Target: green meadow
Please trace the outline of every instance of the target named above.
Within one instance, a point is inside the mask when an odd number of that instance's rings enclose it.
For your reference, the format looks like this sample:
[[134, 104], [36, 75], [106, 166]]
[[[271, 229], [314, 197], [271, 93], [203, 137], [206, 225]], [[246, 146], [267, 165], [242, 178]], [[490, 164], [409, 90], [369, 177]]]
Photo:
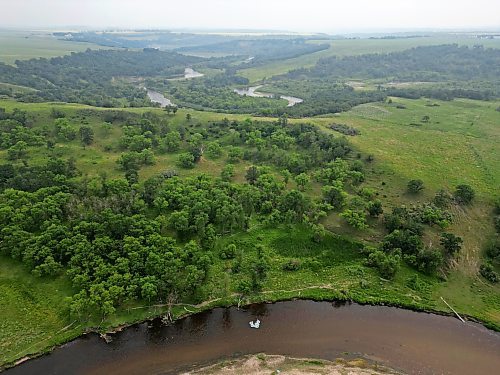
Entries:
[[[465, 238], [463, 250], [446, 277], [423, 275], [403, 264], [393, 281], [383, 280], [375, 269], [364, 266], [364, 257], [358, 252], [361, 244], [377, 244], [384, 235], [380, 220], [370, 219], [370, 228], [361, 231], [351, 228], [335, 214], [330, 214], [321, 221], [329, 232], [322, 243], [313, 243], [311, 229], [300, 225], [281, 225], [273, 229], [256, 224], [247, 231], [220, 238], [213, 249], [216, 254], [228, 244], [233, 243], [250, 257], [257, 242], [269, 249], [270, 269], [261, 291], [248, 296], [243, 302], [282, 300], [295, 297], [319, 299], [350, 299], [363, 303], [385, 303], [417, 309], [451, 312], [442, 301], [441, 296], [460, 313], [479, 319], [492, 328], [500, 329], [500, 286], [486, 282], [478, 276], [477, 272], [486, 240], [495, 233], [491, 220], [492, 201], [499, 194], [500, 122], [499, 102], [485, 102], [469, 100], [439, 101], [392, 98], [392, 103], [374, 103], [362, 105], [342, 114], [289, 121], [315, 123], [326, 132], [333, 132], [327, 126], [333, 123], [347, 124], [359, 130], [361, 135], [348, 138], [355, 148], [353, 158], [373, 155], [374, 159], [367, 168], [365, 186], [374, 190], [386, 210], [396, 206], [430, 200], [439, 188], [453, 189], [456, 184], [468, 183], [477, 191], [477, 200], [471, 207], [453, 207], [454, 221], [448, 230]], [[34, 276], [18, 262], [2, 257], [0, 264], [0, 304], [5, 307], [0, 314], [0, 364], [10, 363], [26, 355], [38, 353], [91, 329], [102, 331], [159, 314], [165, 311], [165, 306], [150, 306], [144, 301], [126, 304], [105, 320], [81, 322], [70, 320], [66, 298], [73, 294], [69, 280], [64, 276], [40, 279]], [[95, 142], [84, 148], [79, 141], [58, 143], [54, 152], [63, 158], [75, 157], [77, 167], [84, 175], [95, 176], [105, 170], [110, 178], [123, 176], [116, 162], [120, 154], [115, 145], [122, 132], [119, 126], [106, 131], [100, 118], [90, 112], [83, 116], [82, 110], [103, 111], [103, 109], [68, 103], [21, 103], [1, 99], [0, 106], [11, 112], [16, 107], [30, 112], [33, 128], [53, 124], [52, 107], [62, 111], [73, 125], [88, 125], [95, 130]], [[180, 305], [173, 310], [175, 316], [216, 306], [238, 304], [237, 279], [230, 276], [231, 261], [217, 258], [193, 305]], [[226, 163], [224, 158], [216, 159], [203, 158], [194, 169], [184, 170], [177, 167], [177, 153], [156, 154], [156, 164], [141, 168], [140, 175], [141, 180], [167, 170], [176, 169], [181, 177], [203, 173], [218, 177]], [[153, 111], [166, 118], [170, 124], [184, 124], [189, 113], [191, 123], [230, 119], [244, 120], [248, 115], [230, 115], [181, 109], [174, 115], [168, 115], [159, 108], [120, 109], [138, 113]], [[44, 147], [31, 147], [28, 154], [30, 164], [42, 163], [50, 156], [49, 150]], [[419, 196], [411, 196], [406, 193], [406, 182], [416, 178], [424, 180], [425, 189]], [[243, 182], [247, 162], [242, 161], [235, 165], [234, 181]], [[305, 265], [295, 272], [284, 271], [283, 265], [291, 260], [298, 261]], [[439, 241], [439, 231], [431, 230], [423, 239], [428, 243]], [[317, 196], [319, 187], [312, 183], [306, 194]], [[0, 159], [6, 161], [6, 151], [1, 151]]]
[[72, 42], [58, 39], [49, 32], [43, 31], [22, 31], [0, 30], [0, 61], [9, 64], [13, 64], [17, 60], [24, 60], [42, 57], [47, 58], [60, 56], [69, 54], [72, 52], [81, 52], [87, 49], [102, 49], [104, 47], [89, 43]]

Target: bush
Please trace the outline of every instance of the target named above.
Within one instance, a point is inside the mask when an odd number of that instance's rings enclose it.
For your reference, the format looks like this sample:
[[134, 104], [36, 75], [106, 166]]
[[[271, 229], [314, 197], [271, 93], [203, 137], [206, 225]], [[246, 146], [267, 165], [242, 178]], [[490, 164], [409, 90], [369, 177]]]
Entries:
[[462, 238], [451, 233], [442, 233], [440, 242], [446, 251], [448, 255], [453, 256], [460, 251], [463, 242]]
[[367, 209], [371, 217], [377, 217], [383, 213], [383, 211], [382, 204], [380, 200], [376, 200], [369, 203]]
[[490, 264], [484, 264], [480, 266], [480, 273], [484, 278], [493, 283], [497, 283], [499, 281], [499, 277], [498, 275]]
[[493, 219], [496, 232], [499, 233], [500, 233], [500, 215], [495, 215]]
[[220, 258], [224, 260], [231, 259], [235, 258], [236, 252], [236, 245], [234, 244], [230, 244], [224, 248], [221, 252], [220, 254]]
[[368, 227], [366, 223], [366, 218], [364, 212], [355, 210], [347, 209], [340, 214], [341, 218], [342, 216], [347, 222], [347, 223], [357, 229], [364, 229]]
[[416, 255], [405, 256], [405, 259], [408, 263], [415, 267], [420, 271], [430, 275], [434, 273], [441, 266], [443, 262], [443, 257], [440, 251], [435, 250], [429, 248], [420, 250]]
[[464, 184], [457, 186], [455, 191], [454, 194], [455, 199], [458, 203], [463, 204], [470, 204], [473, 200], [475, 196], [475, 192], [471, 186]]
[[195, 157], [190, 153], [181, 153], [178, 158], [178, 165], [183, 168], [189, 169], [194, 167], [194, 165]]
[[387, 253], [383, 251], [379, 250], [375, 250], [369, 254], [366, 262], [368, 266], [377, 268], [380, 274], [384, 278], [389, 279], [393, 279], [396, 273], [399, 268], [401, 257], [401, 253], [399, 249], [391, 253]]
[[500, 239], [497, 238], [497, 239], [492, 242], [487, 246], [486, 251], [486, 255], [492, 260], [500, 263]]
[[433, 202], [436, 206], [442, 208], [448, 208], [453, 198], [449, 192], [443, 189], [440, 189], [436, 194], [433, 200]]
[[300, 269], [301, 265], [301, 264], [300, 260], [292, 259], [283, 264], [282, 269], [285, 271], [296, 271]]
[[407, 187], [408, 192], [414, 194], [418, 193], [424, 189], [424, 184], [422, 180], [418, 179], [413, 179], [408, 182]]

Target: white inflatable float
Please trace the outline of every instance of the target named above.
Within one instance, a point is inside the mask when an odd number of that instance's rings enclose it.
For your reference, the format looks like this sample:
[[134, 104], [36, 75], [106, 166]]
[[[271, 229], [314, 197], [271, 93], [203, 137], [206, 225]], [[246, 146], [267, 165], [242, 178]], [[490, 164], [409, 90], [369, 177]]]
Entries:
[[261, 323], [259, 319], [258, 319], [254, 321], [250, 321], [249, 324], [251, 328], [259, 329], [260, 325], [260, 323]]

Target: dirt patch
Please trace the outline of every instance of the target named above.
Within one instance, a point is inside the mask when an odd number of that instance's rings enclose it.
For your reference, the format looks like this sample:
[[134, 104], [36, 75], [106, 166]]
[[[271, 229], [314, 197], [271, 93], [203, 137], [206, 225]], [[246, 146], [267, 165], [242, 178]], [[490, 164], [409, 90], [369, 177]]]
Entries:
[[372, 364], [367, 363], [364, 359], [359, 359], [348, 361], [341, 359], [334, 362], [324, 360], [291, 358], [279, 355], [273, 355], [257, 354], [243, 357], [238, 359], [225, 361], [199, 369], [184, 373], [183, 375], [239, 374], [248, 375], [265, 375], [272, 374], [305, 375], [325, 374], [336, 375], [364, 375], [401, 374], [390, 369]]

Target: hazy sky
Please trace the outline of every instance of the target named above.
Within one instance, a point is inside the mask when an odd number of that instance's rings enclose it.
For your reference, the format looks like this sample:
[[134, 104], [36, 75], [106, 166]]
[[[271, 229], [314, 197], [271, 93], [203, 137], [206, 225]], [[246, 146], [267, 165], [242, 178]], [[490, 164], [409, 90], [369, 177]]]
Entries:
[[358, 30], [430, 28], [434, 29], [473, 28], [500, 28], [500, 0], [314, 0], [139, 0], [0, 0], [0, 27], [48, 27], [85, 26], [93, 28], [113, 27], [128, 28], [172, 28], [265, 29], [309, 31], [354, 31]]

